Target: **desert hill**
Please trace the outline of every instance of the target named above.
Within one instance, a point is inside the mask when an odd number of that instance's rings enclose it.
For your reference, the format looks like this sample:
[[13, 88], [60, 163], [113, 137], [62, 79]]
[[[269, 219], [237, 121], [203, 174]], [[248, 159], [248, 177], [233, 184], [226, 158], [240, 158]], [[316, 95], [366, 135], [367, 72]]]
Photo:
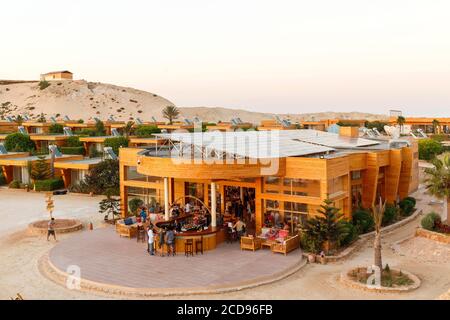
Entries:
[[[131, 88], [102, 83], [88, 82], [83, 80], [67, 81], [52, 81], [48, 87], [41, 89], [38, 81], [22, 81], [0, 80], [0, 118], [10, 115], [26, 115], [35, 120], [42, 112], [47, 117], [53, 116], [62, 117], [66, 115], [72, 119], [80, 119], [89, 120], [95, 118], [106, 119], [112, 115], [115, 119], [125, 121], [139, 118], [143, 120], [151, 120], [152, 116], [158, 120], [162, 120], [162, 109], [169, 105], [174, 105], [171, 101], [156, 94]], [[220, 121], [228, 121], [232, 118], [238, 117], [245, 121], [257, 124], [262, 120], [273, 118], [274, 114], [254, 112], [240, 109], [233, 109], [217, 107], [180, 107], [181, 117], [191, 119], [196, 116], [205, 121], [215, 122]], [[302, 114], [300, 109], [298, 114], [280, 114], [281, 117], [289, 118], [293, 121], [308, 120], [319, 120], [329, 118], [383, 120], [388, 116], [356, 112], [342, 113], [327, 112]]]

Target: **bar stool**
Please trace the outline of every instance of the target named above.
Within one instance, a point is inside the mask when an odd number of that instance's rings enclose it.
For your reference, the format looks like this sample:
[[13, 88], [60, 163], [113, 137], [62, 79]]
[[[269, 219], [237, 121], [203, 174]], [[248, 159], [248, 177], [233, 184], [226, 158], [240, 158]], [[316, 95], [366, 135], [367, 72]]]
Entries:
[[203, 235], [200, 239], [196, 239], [195, 242], [195, 252], [197, 255], [200, 251], [203, 256]]
[[186, 239], [185, 242], [185, 256], [188, 257], [189, 255], [193, 256], [193, 239]]
[[146, 235], [145, 228], [142, 226], [138, 226], [137, 231], [137, 242], [141, 241], [142, 242], [146, 242]]

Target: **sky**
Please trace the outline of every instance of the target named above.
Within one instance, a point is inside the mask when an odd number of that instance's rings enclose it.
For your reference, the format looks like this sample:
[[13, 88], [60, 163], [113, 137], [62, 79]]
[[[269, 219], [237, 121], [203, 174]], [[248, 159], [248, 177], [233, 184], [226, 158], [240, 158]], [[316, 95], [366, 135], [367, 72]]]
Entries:
[[16, 0], [2, 3], [0, 14], [0, 79], [37, 79], [41, 73], [56, 70], [71, 70], [76, 78], [128, 86], [152, 92], [167, 98], [180, 107], [207, 106], [238, 108], [261, 112], [298, 113], [335, 111], [340, 112], [358, 111], [385, 114], [391, 109], [402, 110], [406, 116], [450, 116], [450, 1], [444, 0], [339, 0], [292, 1], [238, 0], [82, 0], [72, 1], [50, 0]]

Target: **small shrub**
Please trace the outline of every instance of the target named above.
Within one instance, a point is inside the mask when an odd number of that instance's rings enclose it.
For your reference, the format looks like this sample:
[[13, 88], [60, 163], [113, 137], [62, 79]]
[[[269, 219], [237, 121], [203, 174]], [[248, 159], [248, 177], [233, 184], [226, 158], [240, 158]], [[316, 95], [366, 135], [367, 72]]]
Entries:
[[77, 147], [60, 147], [60, 149], [63, 154], [70, 155], [84, 155], [85, 151], [84, 147], [83, 146], [79, 146]]
[[116, 155], [119, 155], [119, 151], [120, 147], [128, 147], [129, 140], [125, 137], [111, 137], [113, 138], [109, 138], [105, 139], [104, 144], [105, 147], [111, 147]]
[[421, 223], [422, 228], [426, 229], [427, 230], [434, 231], [436, 227], [436, 224], [440, 223], [441, 221], [440, 215], [434, 212], [431, 212], [426, 215], [426, 216], [422, 218]]
[[139, 137], [150, 137], [155, 133], [161, 133], [161, 131], [157, 126], [149, 125], [139, 125], [135, 130], [135, 135]]
[[38, 191], [51, 191], [59, 189], [64, 188], [64, 184], [63, 180], [58, 178], [58, 179], [35, 180], [35, 190]]
[[3, 173], [0, 172], [0, 186], [2, 185], [6, 185], [6, 179], [3, 174]]
[[340, 241], [339, 245], [342, 246], [346, 246], [350, 244], [358, 238], [358, 228], [351, 223], [346, 221], [342, 221], [344, 222], [341, 222], [341, 227], [346, 229], [346, 235]]
[[374, 221], [372, 216], [371, 213], [363, 209], [357, 209], [353, 214], [352, 220], [359, 234], [360, 233], [366, 233], [372, 231], [374, 226]]
[[55, 123], [49, 127], [49, 133], [52, 134], [62, 134], [64, 133], [64, 129], [63, 125]]
[[78, 136], [71, 136], [66, 139], [66, 147], [79, 147], [83, 146], [83, 143], [80, 141]]
[[412, 211], [413, 212], [415, 205], [415, 199], [413, 198], [408, 197], [400, 201], [399, 204], [400, 210], [401, 208], [402, 215], [407, 216], [411, 215]]
[[416, 206], [416, 199], [413, 197], [407, 196], [409, 197], [406, 197], [402, 200], [408, 200], [412, 202], [413, 202], [414, 206]]
[[419, 151], [419, 159], [424, 160], [430, 160], [443, 152], [443, 148], [441, 143], [432, 139], [422, 139], [418, 141]]
[[387, 225], [393, 222], [397, 218], [398, 214], [398, 209], [396, 206], [392, 205], [387, 205], [385, 211], [382, 222], [383, 225]]
[[38, 85], [41, 91], [42, 90], [43, 90], [50, 86], [50, 83], [48, 81], [44, 80], [42, 81], [40, 81]]
[[19, 189], [21, 184], [20, 181], [16, 180], [12, 180], [14, 181], [11, 181], [8, 187], [12, 189]]
[[35, 145], [33, 141], [31, 140], [29, 136], [21, 133], [15, 133], [8, 135], [5, 139], [5, 141], [4, 145], [7, 151], [20, 152], [28, 152], [35, 149]]

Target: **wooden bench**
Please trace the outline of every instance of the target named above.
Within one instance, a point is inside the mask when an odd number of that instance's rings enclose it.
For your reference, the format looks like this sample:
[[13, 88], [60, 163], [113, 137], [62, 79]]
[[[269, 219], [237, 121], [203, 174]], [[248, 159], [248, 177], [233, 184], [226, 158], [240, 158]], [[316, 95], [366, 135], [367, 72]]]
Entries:
[[299, 248], [300, 243], [298, 234], [286, 240], [282, 243], [277, 243], [272, 245], [271, 248], [272, 252], [276, 253], [282, 253], [285, 255], [291, 251], [295, 250], [295, 249]]
[[118, 220], [115, 225], [116, 227], [116, 231], [119, 235], [120, 237], [124, 236], [125, 237], [131, 238], [136, 236], [137, 234], [137, 223], [134, 223], [130, 225], [126, 225], [124, 224], [124, 220], [122, 219], [123, 220]]
[[253, 237], [246, 237], [242, 236], [240, 242], [240, 246], [241, 250], [250, 250], [254, 251], [260, 249], [261, 249], [261, 239]]

